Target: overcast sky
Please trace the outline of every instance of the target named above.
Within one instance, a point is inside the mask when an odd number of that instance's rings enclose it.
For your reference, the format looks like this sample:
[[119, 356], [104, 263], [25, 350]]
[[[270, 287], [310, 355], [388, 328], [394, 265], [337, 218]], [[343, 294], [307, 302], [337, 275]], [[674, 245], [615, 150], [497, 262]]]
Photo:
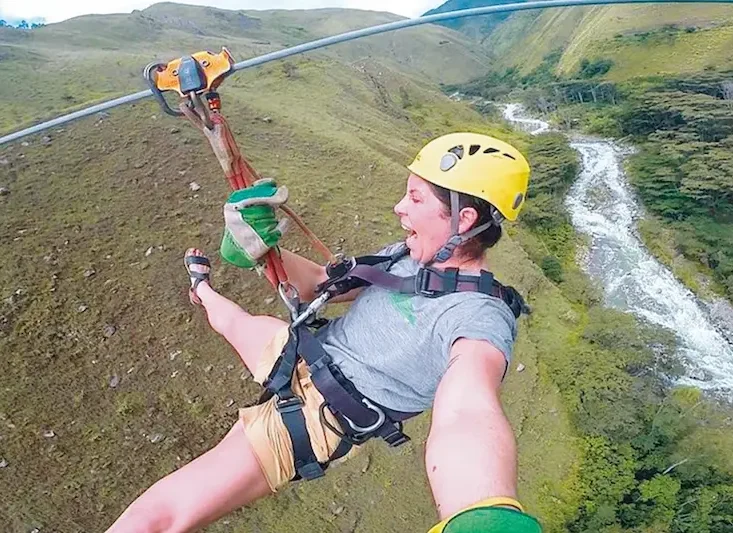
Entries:
[[[0, 18], [8, 20], [44, 20], [49, 23], [57, 22], [83, 14], [128, 13], [135, 9], [142, 9], [157, 2], [146, 0], [0, 0]], [[415, 17], [434, 7], [443, 4], [442, 0], [187, 0], [180, 3], [215, 6], [227, 9], [304, 9], [323, 7], [339, 7], [391, 12], [408, 17]]]

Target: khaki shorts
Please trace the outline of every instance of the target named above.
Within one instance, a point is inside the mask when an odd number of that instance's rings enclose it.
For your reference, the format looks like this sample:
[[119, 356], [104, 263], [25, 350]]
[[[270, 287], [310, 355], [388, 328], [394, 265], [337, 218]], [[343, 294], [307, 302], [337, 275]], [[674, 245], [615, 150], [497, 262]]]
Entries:
[[[252, 445], [261, 468], [273, 492], [286, 485], [295, 475], [293, 451], [289, 434], [275, 405], [276, 398], [273, 398], [263, 404], [240, 409], [240, 416], [243, 421], [247, 437]], [[319, 411], [324, 399], [312, 383], [310, 373], [305, 363], [302, 359], [298, 364], [292, 383], [292, 391], [304, 401], [303, 413], [313, 450], [319, 462], [326, 462], [341, 442], [341, 438], [321, 423]], [[287, 326], [275, 334], [261, 356], [253, 379], [261, 385], [265, 382], [289, 337], [289, 330]], [[329, 423], [340, 430], [340, 425], [327, 408], [324, 413]], [[355, 447], [339, 463], [356, 453]]]

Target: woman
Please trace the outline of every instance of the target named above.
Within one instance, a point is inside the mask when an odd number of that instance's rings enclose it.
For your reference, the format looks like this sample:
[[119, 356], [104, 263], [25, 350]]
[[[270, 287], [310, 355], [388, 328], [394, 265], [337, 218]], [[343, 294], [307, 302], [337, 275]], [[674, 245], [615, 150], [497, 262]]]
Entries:
[[[347, 312], [316, 333], [324, 352], [363, 397], [388, 411], [417, 412], [432, 408], [432, 423], [426, 450], [427, 473], [441, 519], [450, 519], [433, 531], [459, 531], [465, 520], [481, 520], [483, 531], [539, 532], [538, 523], [523, 513], [516, 499], [516, 447], [512, 431], [503, 413], [498, 391], [509, 362], [516, 334], [516, 316], [504, 301], [463, 282], [438, 298], [435, 290], [404, 295], [376, 285], [357, 288], [338, 298], [354, 302]], [[407, 234], [404, 253], [395, 255], [388, 272], [399, 277], [413, 276], [429, 267], [440, 280], [444, 275], [477, 276], [484, 268], [484, 252], [500, 240], [502, 219], [516, 220], [526, 195], [530, 166], [514, 147], [483, 134], [455, 133], [436, 139], [423, 148], [409, 168], [406, 192], [394, 210]], [[109, 532], [193, 531], [286, 485], [297, 474], [292, 440], [275, 399], [241, 411], [241, 417], [218, 446], [152, 486], [126, 510]], [[191, 301], [204, 307], [212, 327], [230, 342], [258, 383], [265, 384], [290, 336], [287, 324], [271, 316], [253, 316], [219, 294], [209, 284], [209, 262], [199, 250], [187, 250], [185, 261], [191, 280]], [[287, 190], [268, 181], [233, 194], [225, 209], [226, 228], [221, 255], [234, 265], [253, 268], [282, 235], [273, 209], [287, 200]], [[328, 410], [319, 415], [324, 399], [312, 382], [308, 365], [300, 361], [291, 384], [293, 394], [299, 398], [310, 445], [318, 463], [326, 463], [338, 449], [345, 421]], [[283, 249], [282, 259], [290, 280], [304, 300], [311, 300], [327, 277], [325, 268]], [[399, 246], [391, 246], [378, 255], [392, 255]]]

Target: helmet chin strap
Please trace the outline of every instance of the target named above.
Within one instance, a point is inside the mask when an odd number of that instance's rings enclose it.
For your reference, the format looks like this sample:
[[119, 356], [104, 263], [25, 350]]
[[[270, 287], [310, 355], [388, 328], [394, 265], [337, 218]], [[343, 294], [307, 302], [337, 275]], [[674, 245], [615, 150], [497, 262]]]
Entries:
[[492, 219], [491, 221], [478, 226], [462, 234], [459, 233], [460, 211], [459, 193], [450, 190], [451, 214], [451, 236], [447, 242], [442, 246], [429, 262], [423, 266], [428, 267], [435, 263], [443, 263], [449, 260], [453, 255], [457, 247], [458, 247], [477, 235], [495, 225], [499, 227], [504, 218], [492, 205], [491, 211]]

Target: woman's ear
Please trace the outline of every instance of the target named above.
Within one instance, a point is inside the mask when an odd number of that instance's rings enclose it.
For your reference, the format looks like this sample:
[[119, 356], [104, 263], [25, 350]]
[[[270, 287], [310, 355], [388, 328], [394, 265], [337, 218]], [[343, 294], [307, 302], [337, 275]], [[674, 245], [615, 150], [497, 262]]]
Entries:
[[459, 215], [459, 233], [463, 234], [468, 231], [475, 226], [478, 220], [479, 216], [477, 211], [472, 207], [468, 207], [461, 209]]

